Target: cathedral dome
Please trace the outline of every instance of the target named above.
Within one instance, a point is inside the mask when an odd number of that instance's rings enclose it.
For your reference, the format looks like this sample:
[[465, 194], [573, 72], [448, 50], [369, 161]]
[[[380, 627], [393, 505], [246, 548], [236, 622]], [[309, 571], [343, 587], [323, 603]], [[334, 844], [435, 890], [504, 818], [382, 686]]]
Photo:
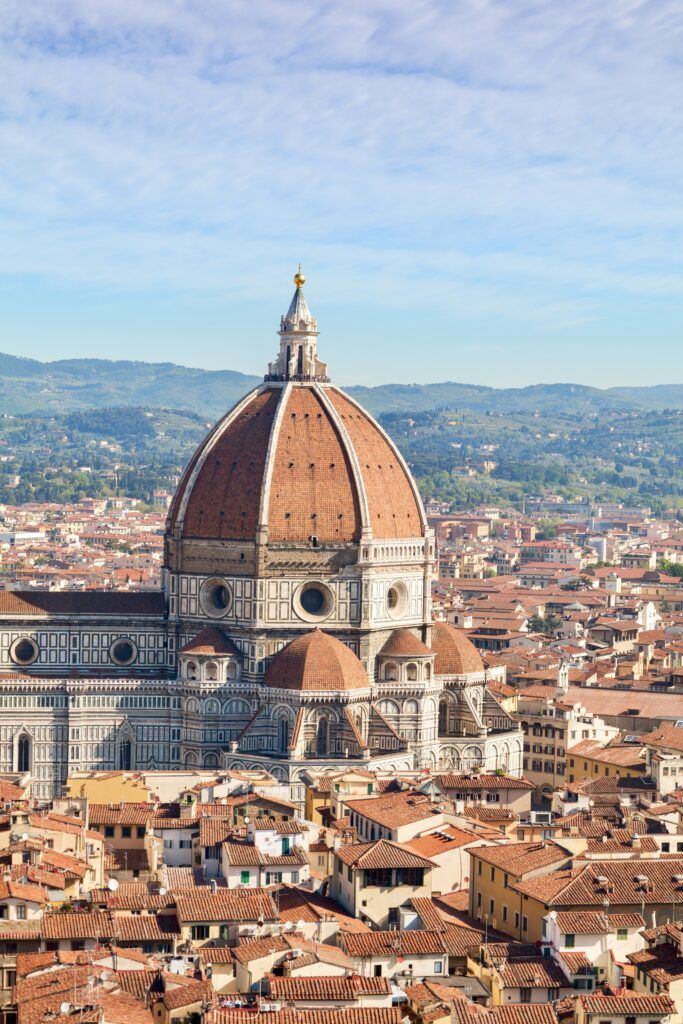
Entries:
[[432, 626], [432, 640], [431, 647], [436, 656], [434, 666], [434, 672], [436, 676], [459, 675], [484, 671], [484, 666], [480, 655], [477, 649], [463, 632], [447, 621], [435, 620]]
[[367, 674], [360, 660], [345, 644], [318, 628], [293, 640], [275, 655], [267, 669], [264, 682], [265, 687], [307, 691], [334, 691], [367, 690], [370, 685]]
[[413, 658], [422, 658], [433, 657], [434, 652], [428, 647], [410, 630], [406, 628], [402, 628], [394, 630], [379, 652], [380, 657]]
[[359, 542], [363, 533], [369, 539], [414, 539], [424, 534], [424, 513], [411, 476], [397, 450], [375, 421], [347, 396], [334, 387], [296, 384], [287, 386], [267, 384], [251, 394], [221, 420], [196, 451], [184, 473], [170, 510], [168, 528], [178, 538], [306, 544], [316, 537], [316, 544]]
[[317, 327], [302, 292], [303, 275], [299, 274], [294, 299], [280, 325], [280, 357], [270, 365], [263, 385], [251, 392], [218, 422], [191, 458], [172, 502], [167, 523], [168, 546], [191, 542], [235, 542], [239, 544], [312, 546], [357, 544], [362, 540], [414, 540], [425, 536], [427, 529], [425, 514], [415, 483], [397, 448], [375, 421], [356, 402], [328, 382], [325, 365], [317, 357]]

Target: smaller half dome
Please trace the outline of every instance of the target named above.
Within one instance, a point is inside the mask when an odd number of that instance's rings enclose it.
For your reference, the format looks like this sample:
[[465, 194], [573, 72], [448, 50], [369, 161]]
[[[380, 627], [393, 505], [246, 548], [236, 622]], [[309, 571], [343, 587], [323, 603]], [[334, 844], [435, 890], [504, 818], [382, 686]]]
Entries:
[[434, 652], [427, 646], [406, 627], [394, 630], [379, 652], [380, 657], [406, 658], [423, 658], [432, 657]]
[[453, 675], [459, 675], [484, 671], [484, 665], [478, 650], [463, 632], [449, 622], [437, 620], [432, 623], [432, 649], [436, 656], [434, 666], [434, 671], [436, 676]]
[[208, 627], [203, 629], [183, 646], [179, 653], [184, 655], [189, 654], [199, 655], [230, 656], [240, 656], [240, 652], [228, 637], [219, 629], [215, 627]]
[[368, 689], [370, 684], [363, 665], [349, 647], [328, 634], [316, 629], [293, 640], [275, 655], [266, 671], [264, 685], [270, 688], [309, 691], [343, 691]]

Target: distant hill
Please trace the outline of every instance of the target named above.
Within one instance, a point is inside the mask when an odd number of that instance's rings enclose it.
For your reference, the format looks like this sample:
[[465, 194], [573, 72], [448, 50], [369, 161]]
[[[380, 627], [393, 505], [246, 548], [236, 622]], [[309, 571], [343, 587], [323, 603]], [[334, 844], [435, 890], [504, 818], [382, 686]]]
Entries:
[[[164, 363], [94, 359], [59, 360], [47, 363], [0, 353], [0, 414], [57, 413], [127, 405], [192, 411], [210, 419], [218, 417], [245, 393], [260, 382], [261, 378], [229, 370], [211, 371]], [[651, 387], [625, 387], [603, 390], [575, 384], [544, 384], [504, 389], [450, 382], [422, 385], [383, 384], [376, 387], [353, 387], [346, 389], [373, 413], [398, 412], [422, 412], [442, 408], [451, 408], [484, 412], [547, 412], [588, 413], [631, 408], [650, 409], [683, 408], [683, 385], [668, 384]]]
[[47, 363], [0, 354], [0, 413], [61, 412], [126, 405], [189, 410], [212, 419], [221, 414], [263, 379], [229, 370], [211, 371], [180, 366], [172, 363], [154, 363], [92, 359], [59, 360]]

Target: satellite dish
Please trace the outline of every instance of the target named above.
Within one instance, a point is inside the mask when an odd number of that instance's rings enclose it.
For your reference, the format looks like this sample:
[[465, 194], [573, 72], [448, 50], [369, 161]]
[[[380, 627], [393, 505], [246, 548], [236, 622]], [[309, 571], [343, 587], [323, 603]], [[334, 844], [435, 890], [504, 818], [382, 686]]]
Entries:
[[304, 929], [307, 923], [303, 920], [299, 920], [297, 924], [298, 928], [300, 931]]
[[107, 888], [112, 892], [116, 892], [119, 888], [119, 884], [118, 880], [114, 878], [110, 878], [107, 884]]
[[66, 1001], [60, 1004], [60, 1014], [65, 1015], [70, 1014], [71, 1010], [71, 1004]]
[[296, 926], [293, 921], [290, 921], [286, 923], [285, 927], [286, 931], [292, 932], [291, 931], [295, 930]]
[[22, 840], [27, 842], [30, 837], [28, 832], [24, 832], [22, 835]]
[[110, 973], [106, 970], [105, 970], [101, 972], [100, 978], [101, 982], [105, 983], [105, 982], [109, 980], [110, 976]]
[[245, 825], [250, 823], [250, 819], [249, 816], [245, 816], [243, 820]]
[[163, 887], [162, 886], [159, 890], [159, 896], [165, 896], [167, 893], [167, 889]]

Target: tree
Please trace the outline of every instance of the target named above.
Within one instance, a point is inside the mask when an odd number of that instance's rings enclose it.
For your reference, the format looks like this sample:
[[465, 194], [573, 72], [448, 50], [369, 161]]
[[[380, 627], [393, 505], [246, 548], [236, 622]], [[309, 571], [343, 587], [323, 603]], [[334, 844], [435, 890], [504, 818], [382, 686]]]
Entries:
[[536, 538], [539, 540], [549, 540], [554, 539], [557, 535], [557, 525], [558, 521], [547, 518], [543, 518], [539, 520], [536, 529]]
[[532, 632], [541, 633], [548, 636], [552, 636], [558, 631], [562, 624], [562, 619], [552, 612], [542, 616], [536, 614], [532, 615], [528, 621], [529, 630]]

